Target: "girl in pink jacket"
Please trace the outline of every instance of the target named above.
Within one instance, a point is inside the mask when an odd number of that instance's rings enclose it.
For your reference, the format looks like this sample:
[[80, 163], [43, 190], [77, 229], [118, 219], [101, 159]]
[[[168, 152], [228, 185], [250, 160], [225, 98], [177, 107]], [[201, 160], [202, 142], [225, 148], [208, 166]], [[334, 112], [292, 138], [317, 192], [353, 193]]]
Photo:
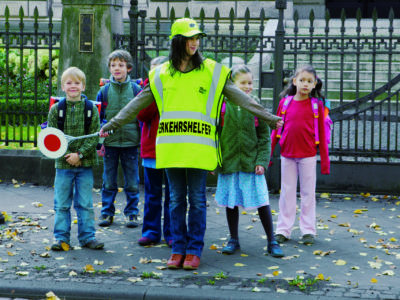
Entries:
[[[315, 199], [317, 152], [318, 148], [321, 162], [321, 174], [330, 174], [330, 165], [328, 149], [328, 144], [324, 127], [324, 98], [321, 94], [322, 82], [317, 76], [315, 69], [308, 65], [298, 69], [292, 78], [289, 86], [279, 95], [284, 98], [280, 101], [277, 113], [278, 116], [284, 116], [284, 127], [280, 135], [276, 129], [272, 131], [271, 139], [272, 153], [276, 144], [279, 140], [281, 159], [281, 191], [279, 203], [279, 213], [275, 238], [280, 243], [287, 241], [290, 237], [296, 216], [297, 182], [299, 178], [300, 185], [301, 210], [299, 224], [304, 244], [313, 244], [316, 233], [316, 197]], [[321, 99], [318, 102], [318, 122], [315, 121], [311, 98]], [[283, 103], [291, 96], [292, 100], [288, 106]], [[318, 123], [318, 131], [316, 127]], [[319, 142], [317, 136], [319, 134]]]

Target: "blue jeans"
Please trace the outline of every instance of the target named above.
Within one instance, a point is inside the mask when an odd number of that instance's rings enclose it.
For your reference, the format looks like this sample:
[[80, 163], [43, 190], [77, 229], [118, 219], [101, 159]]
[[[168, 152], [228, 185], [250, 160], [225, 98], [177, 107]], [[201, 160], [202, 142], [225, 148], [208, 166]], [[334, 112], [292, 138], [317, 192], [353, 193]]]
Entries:
[[55, 214], [54, 235], [56, 240], [70, 243], [71, 219], [71, 209], [72, 203], [77, 214], [78, 222], [78, 240], [81, 246], [96, 238], [95, 237], [95, 228], [93, 202], [92, 196], [93, 182], [93, 172], [91, 167], [84, 167], [86, 168], [62, 169], [56, 169], [54, 206]]
[[[199, 169], [181, 168], [168, 168], [166, 171], [170, 187], [170, 199], [171, 230], [173, 239], [172, 250], [172, 254], [182, 254], [180, 255], [193, 254], [200, 257], [204, 246], [204, 238], [206, 227], [206, 185], [207, 171]], [[186, 224], [187, 203], [186, 196], [188, 192], [189, 206], [188, 224]]]
[[138, 158], [137, 147], [111, 147], [105, 146], [105, 155], [103, 159], [104, 163], [103, 181], [102, 190], [102, 206], [101, 215], [115, 216], [115, 208], [114, 203], [118, 190], [118, 170], [119, 162], [120, 160], [123, 171], [125, 184], [124, 189], [127, 203], [124, 209], [125, 216], [134, 215], [138, 215], [139, 191]]
[[[142, 232], [142, 236], [150, 239], [155, 242], [160, 242], [162, 234], [161, 227], [161, 217], [163, 209], [162, 201], [164, 169], [156, 169], [144, 167], [145, 198], [143, 223]], [[170, 228], [170, 213], [169, 209], [170, 201], [169, 186], [167, 178], [165, 176], [165, 190], [164, 211], [163, 230], [164, 238], [167, 242], [172, 239]]]

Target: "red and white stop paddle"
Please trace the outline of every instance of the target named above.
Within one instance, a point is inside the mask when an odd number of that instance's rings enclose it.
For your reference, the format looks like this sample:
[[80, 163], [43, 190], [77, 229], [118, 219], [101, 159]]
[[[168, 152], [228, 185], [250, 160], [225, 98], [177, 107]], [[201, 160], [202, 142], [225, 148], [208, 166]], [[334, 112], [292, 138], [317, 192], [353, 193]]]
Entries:
[[60, 130], [56, 128], [51, 127], [47, 127], [40, 132], [38, 136], [38, 146], [40, 151], [46, 156], [50, 158], [55, 159], [62, 157], [66, 153], [69, 143], [75, 140], [80, 139], [94, 137], [99, 135], [99, 132], [87, 135], [75, 137], [66, 135]]

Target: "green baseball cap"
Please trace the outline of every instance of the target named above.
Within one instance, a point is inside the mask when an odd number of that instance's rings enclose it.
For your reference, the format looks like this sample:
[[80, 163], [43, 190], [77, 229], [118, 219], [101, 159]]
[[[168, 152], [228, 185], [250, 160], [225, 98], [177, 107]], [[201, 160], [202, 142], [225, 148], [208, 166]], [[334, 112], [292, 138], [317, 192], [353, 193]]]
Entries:
[[199, 35], [206, 36], [206, 34], [200, 31], [198, 25], [195, 20], [188, 18], [180, 18], [182, 19], [177, 19], [173, 24], [171, 28], [171, 34], [169, 38], [171, 39], [176, 35], [181, 35], [185, 37], [192, 37], [196, 35]]

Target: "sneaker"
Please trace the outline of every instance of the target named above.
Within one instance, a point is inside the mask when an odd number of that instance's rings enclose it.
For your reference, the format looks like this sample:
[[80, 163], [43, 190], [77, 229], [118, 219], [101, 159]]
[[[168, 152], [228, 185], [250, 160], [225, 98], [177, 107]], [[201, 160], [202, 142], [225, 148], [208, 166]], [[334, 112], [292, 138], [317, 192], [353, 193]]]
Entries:
[[233, 239], [231, 238], [228, 242], [228, 244], [222, 249], [222, 253], [225, 254], [230, 255], [235, 253], [235, 251], [240, 249], [240, 245], [238, 239]]
[[130, 228], [134, 228], [138, 227], [138, 219], [137, 215], [130, 215], [126, 217], [126, 227]]
[[168, 268], [171, 269], [177, 269], [182, 268], [184, 262], [185, 256], [184, 256], [180, 254], [172, 254], [168, 260], [167, 265]]
[[310, 245], [314, 244], [315, 240], [314, 236], [311, 234], [306, 234], [302, 236], [303, 244], [306, 245]]
[[113, 222], [114, 217], [109, 215], [101, 215], [100, 219], [101, 221], [97, 224], [101, 227], [106, 227], [110, 226]]
[[187, 254], [185, 260], [184, 259], [183, 269], [186, 270], [194, 270], [198, 269], [200, 262], [200, 257], [197, 256], [192, 254]]
[[165, 241], [168, 247], [171, 248], [172, 248], [172, 246], [173, 240], [171, 239], [172, 240], [167, 240]]
[[276, 234], [275, 236], [275, 240], [279, 243], [281, 244], [289, 240], [288, 239], [287, 237], [286, 237], [282, 234]]
[[73, 249], [72, 248], [69, 243], [68, 243], [64, 241], [57, 241], [51, 246], [51, 250], [56, 251], [67, 251], [71, 249]]
[[87, 248], [94, 250], [100, 250], [104, 248], [104, 243], [102, 243], [98, 241], [95, 239], [92, 240], [81, 246]]
[[142, 246], [146, 246], [156, 244], [156, 242], [155, 242], [149, 238], [145, 237], [141, 237], [138, 241], [138, 244]]
[[267, 250], [269, 254], [273, 257], [284, 257], [283, 251], [281, 249], [278, 242], [277, 241], [273, 241], [269, 243], [268, 242]]

